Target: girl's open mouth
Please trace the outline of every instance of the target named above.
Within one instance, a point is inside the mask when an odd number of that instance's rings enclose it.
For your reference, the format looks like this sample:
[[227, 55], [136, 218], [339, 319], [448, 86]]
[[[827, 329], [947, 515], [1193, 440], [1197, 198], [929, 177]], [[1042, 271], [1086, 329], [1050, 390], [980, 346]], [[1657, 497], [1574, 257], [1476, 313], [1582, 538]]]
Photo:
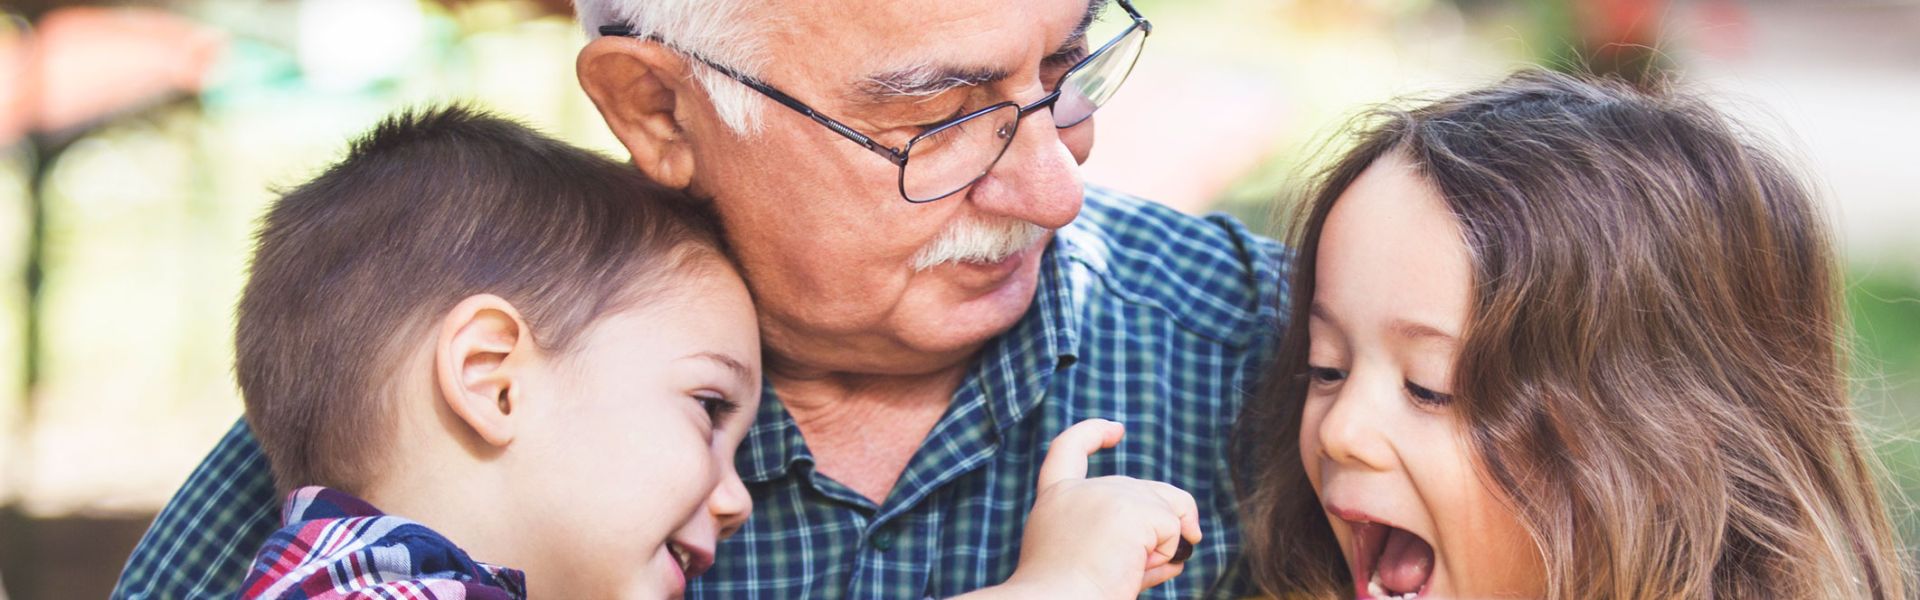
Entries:
[[1411, 600], [1427, 594], [1434, 565], [1434, 553], [1430, 543], [1410, 531], [1382, 523], [1347, 520], [1353, 531], [1354, 559], [1350, 565], [1355, 583], [1355, 597], [1361, 600]]

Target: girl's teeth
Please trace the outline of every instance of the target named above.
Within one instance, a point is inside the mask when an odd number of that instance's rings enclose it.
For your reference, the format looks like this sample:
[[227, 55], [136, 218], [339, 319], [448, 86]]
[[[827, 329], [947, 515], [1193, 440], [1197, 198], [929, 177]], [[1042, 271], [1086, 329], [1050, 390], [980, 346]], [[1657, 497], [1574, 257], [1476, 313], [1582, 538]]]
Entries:
[[1369, 596], [1381, 600], [1414, 600], [1418, 598], [1418, 592], [1411, 592], [1401, 595], [1390, 595], [1380, 582], [1377, 570], [1370, 576], [1367, 588]]

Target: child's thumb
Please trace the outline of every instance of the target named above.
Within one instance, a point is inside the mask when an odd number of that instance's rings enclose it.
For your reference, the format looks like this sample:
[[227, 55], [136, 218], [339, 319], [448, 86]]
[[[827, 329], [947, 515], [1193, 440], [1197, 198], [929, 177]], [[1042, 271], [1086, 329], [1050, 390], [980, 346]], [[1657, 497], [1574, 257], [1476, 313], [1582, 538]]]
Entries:
[[1088, 471], [1088, 459], [1094, 452], [1115, 446], [1124, 435], [1124, 427], [1119, 423], [1102, 419], [1089, 419], [1069, 427], [1053, 440], [1039, 471], [1038, 489], [1044, 490], [1061, 481], [1084, 479]]

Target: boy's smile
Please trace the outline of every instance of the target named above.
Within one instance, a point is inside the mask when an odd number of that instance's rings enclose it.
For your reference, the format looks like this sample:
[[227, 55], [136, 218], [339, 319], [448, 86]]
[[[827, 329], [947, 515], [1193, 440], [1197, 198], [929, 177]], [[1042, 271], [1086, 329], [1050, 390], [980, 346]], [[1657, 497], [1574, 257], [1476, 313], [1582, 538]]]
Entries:
[[532, 596], [653, 598], [682, 596], [689, 581], [712, 566], [715, 545], [745, 522], [752, 504], [732, 458], [757, 411], [760, 390], [759, 337], [750, 298], [740, 278], [716, 257], [698, 255], [661, 280], [637, 306], [608, 313], [591, 325], [566, 353], [533, 372], [524, 395], [550, 402], [528, 402], [526, 428], [505, 457], [519, 454], [521, 485], [532, 496], [523, 509], [550, 537], [543, 564], [526, 568]]

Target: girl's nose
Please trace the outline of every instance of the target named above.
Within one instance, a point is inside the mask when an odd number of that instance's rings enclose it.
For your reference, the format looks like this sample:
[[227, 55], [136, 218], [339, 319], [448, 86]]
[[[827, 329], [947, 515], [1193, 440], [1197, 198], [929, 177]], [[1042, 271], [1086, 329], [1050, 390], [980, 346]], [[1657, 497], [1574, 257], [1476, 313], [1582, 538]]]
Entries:
[[1344, 466], [1374, 470], [1386, 470], [1393, 461], [1392, 449], [1382, 425], [1385, 409], [1390, 406], [1395, 388], [1366, 382], [1350, 376], [1348, 382], [1338, 391], [1317, 428], [1322, 455]]

